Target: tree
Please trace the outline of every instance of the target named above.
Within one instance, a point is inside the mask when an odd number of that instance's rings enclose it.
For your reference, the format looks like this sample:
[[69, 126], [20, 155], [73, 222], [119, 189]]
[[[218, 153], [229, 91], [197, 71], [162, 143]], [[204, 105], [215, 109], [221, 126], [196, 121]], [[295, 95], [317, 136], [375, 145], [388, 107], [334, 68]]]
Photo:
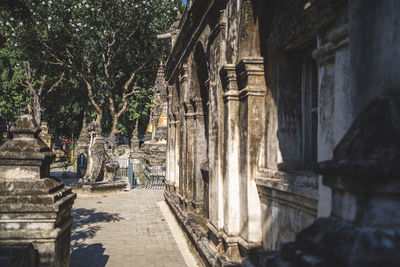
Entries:
[[48, 77], [46, 74], [42, 75], [40, 79], [39, 86], [35, 87], [32, 81], [32, 73], [29, 61], [23, 61], [24, 78], [19, 77], [19, 84], [29, 89], [29, 93], [30, 93], [33, 99], [33, 112], [37, 125], [41, 125], [42, 113], [44, 111], [44, 107], [42, 106], [42, 102], [45, 97], [61, 84], [64, 79], [64, 72], [61, 74], [59, 79], [53, 84], [46, 88], [46, 82], [48, 81]]
[[[1, 48], [5, 57], [1, 65], [8, 74], [13, 73], [12, 77], [6, 75], [2, 76], [3, 90], [8, 89], [8, 94], [12, 95], [19, 91], [17, 86], [21, 86], [27, 89], [21, 91], [25, 93], [28, 92], [32, 101], [33, 115], [38, 125], [40, 126], [42, 114], [45, 108], [42, 106], [42, 102], [46, 96], [59, 86], [64, 79], [64, 72], [60, 76], [55, 82], [53, 79], [56, 69], [48, 65], [48, 58], [44, 57], [40, 50], [33, 46], [23, 46], [19, 37], [27, 37], [31, 31], [27, 29], [24, 25], [30, 18], [29, 9], [19, 1], [14, 2], [10, 1], [5, 1], [2, 5], [0, 21], [0, 33], [3, 37], [3, 44]], [[6, 56], [11, 57], [12, 61], [5, 60]], [[18, 82], [16, 85], [15, 78]]]
[[167, 30], [174, 19], [177, 11], [176, 4], [169, 0], [136, 1], [114, 0], [75, 0], [53, 1], [42, 1], [35, 5], [36, 1], [27, 0], [25, 4], [32, 14], [26, 21], [24, 30], [19, 32], [19, 43], [29, 51], [41, 51], [51, 65], [60, 67], [76, 75], [85, 84], [89, 100], [97, 112], [97, 121], [102, 122], [104, 113], [109, 110], [112, 119], [111, 128], [112, 136], [120, 131], [118, 124], [120, 119], [128, 108], [135, 95], [149, 88], [154, 81], [159, 61], [165, 51], [165, 42], [157, 42], [156, 35]]

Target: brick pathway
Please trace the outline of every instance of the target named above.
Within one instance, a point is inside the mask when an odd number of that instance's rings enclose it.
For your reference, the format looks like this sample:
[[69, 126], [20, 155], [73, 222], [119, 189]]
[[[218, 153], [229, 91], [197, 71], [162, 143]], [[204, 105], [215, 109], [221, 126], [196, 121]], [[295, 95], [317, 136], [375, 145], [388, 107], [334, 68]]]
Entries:
[[74, 218], [71, 246], [71, 257], [70, 262], [72, 267], [85, 266], [95, 267], [108, 266], [122, 267], [127, 266], [169, 266], [174, 267], [187, 266], [181, 252], [178, 247], [172, 232], [160, 208], [164, 203], [160, 203], [163, 199], [162, 190], [133, 190], [131, 191], [111, 195], [85, 196], [78, 196], [73, 207], [72, 214]]

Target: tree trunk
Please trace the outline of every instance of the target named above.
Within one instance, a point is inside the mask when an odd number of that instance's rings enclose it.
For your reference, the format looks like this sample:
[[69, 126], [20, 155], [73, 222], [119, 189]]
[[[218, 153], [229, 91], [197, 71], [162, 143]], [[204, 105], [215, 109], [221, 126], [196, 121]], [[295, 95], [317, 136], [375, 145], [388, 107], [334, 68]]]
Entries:
[[88, 92], [88, 95], [91, 102], [95, 108], [97, 112], [97, 115], [96, 120], [99, 124], [100, 126], [102, 125], [101, 123], [103, 115], [102, 104], [103, 106], [103, 101], [100, 102], [100, 104], [97, 103], [93, 95], [93, 88], [89, 81], [86, 79], [84, 75], [80, 74], [81, 78], [83, 79], [86, 84]]
[[115, 115], [113, 115], [112, 129], [110, 135], [109, 139], [115, 140], [115, 137], [118, 132], [119, 134], [119, 129], [117, 128], [119, 117], [117, 114]]
[[[133, 89], [131, 93], [127, 93], [125, 92], [122, 97], [123, 104], [120, 110], [118, 112], [115, 107], [114, 100], [111, 95], [109, 98], [110, 107], [111, 115], [113, 119], [112, 130], [109, 137], [114, 139], [116, 134], [120, 132], [119, 131], [118, 126], [117, 128], [119, 118], [122, 116], [126, 109], [128, 104], [128, 96], [134, 93], [134, 91]], [[126, 85], [125, 89], [128, 89], [126, 87], [130, 84]]]
[[103, 111], [101, 110], [99, 111], [98, 109], [97, 112], [96, 120], [101, 126], [102, 124], [101, 123], [103, 115]]
[[40, 127], [41, 121], [41, 113], [42, 111], [41, 106], [40, 99], [39, 95], [35, 94], [33, 96], [33, 115], [36, 122], [39, 127]]

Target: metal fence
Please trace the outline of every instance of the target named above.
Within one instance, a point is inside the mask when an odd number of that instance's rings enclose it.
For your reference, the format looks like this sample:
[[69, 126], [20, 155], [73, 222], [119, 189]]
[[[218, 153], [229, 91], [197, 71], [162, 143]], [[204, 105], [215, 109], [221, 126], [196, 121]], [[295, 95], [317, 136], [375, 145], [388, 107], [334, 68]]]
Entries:
[[128, 172], [130, 161], [129, 163], [129, 158], [118, 158], [117, 160], [119, 164], [119, 169], [117, 171], [116, 178], [125, 178], [129, 176]]
[[119, 168], [124, 169], [128, 169], [128, 166], [130, 162], [129, 163], [129, 158], [117, 158], [117, 160], [119, 164]]
[[166, 166], [161, 164], [144, 164], [130, 163], [128, 170], [128, 175], [131, 186], [131, 188], [136, 188], [157, 189], [164, 189], [165, 187]]

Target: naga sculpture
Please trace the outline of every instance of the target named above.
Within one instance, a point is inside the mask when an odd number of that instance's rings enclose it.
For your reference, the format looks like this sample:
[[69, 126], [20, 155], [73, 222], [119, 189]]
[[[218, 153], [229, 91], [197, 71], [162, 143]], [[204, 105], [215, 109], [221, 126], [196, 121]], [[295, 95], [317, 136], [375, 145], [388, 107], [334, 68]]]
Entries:
[[91, 183], [103, 181], [109, 181], [114, 179], [119, 166], [118, 162], [113, 160], [106, 152], [104, 145], [104, 138], [101, 133], [101, 125], [96, 121], [94, 121], [88, 125], [88, 130], [90, 137], [90, 142], [88, 150], [88, 163], [85, 176], [79, 181], [85, 183]]

